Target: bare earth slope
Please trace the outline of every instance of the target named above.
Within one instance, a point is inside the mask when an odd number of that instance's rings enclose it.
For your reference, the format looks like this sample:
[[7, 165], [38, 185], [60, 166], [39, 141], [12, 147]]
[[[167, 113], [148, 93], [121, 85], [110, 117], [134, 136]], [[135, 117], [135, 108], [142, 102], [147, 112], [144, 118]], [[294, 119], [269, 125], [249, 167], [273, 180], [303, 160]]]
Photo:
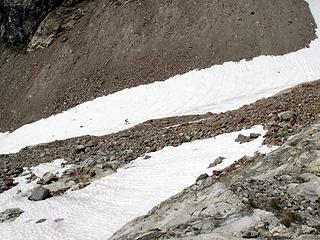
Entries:
[[105, 1], [96, 0], [82, 2], [65, 11], [58, 10], [47, 17], [43, 25], [45, 33], [56, 35], [56, 40], [47, 48], [31, 52], [26, 54], [16, 49], [10, 49], [0, 46], [0, 132], [14, 129], [30, 121], [34, 121], [69, 108], [77, 104], [97, 96], [109, 94], [122, 89], [169, 78], [174, 75], [186, 72], [192, 69], [203, 68], [233, 60], [248, 59], [261, 55], [280, 55], [306, 47], [315, 36], [314, 31], [315, 24], [307, 4], [302, 0], [279, 1], [275, 0], [204, 1], [179, 0], [171, 1], [143, 0], [129, 1]]

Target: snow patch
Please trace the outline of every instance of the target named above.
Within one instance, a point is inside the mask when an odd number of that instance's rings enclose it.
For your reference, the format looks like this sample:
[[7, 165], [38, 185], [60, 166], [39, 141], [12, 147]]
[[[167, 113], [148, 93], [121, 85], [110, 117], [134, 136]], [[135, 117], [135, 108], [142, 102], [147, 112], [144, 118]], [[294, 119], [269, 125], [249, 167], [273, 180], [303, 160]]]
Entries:
[[31, 171], [38, 177], [42, 177], [45, 173], [50, 172], [55, 175], [57, 176], [61, 176], [61, 174], [69, 168], [70, 168], [70, 165], [63, 167], [63, 164], [67, 162], [66, 161], [62, 159], [57, 159], [51, 163], [47, 163], [39, 164], [38, 166], [34, 167], [31, 168]]
[[[7, 240], [44, 239], [56, 240], [65, 239], [90, 240], [106, 239], [127, 222], [141, 215], [145, 214], [154, 206], [194, 183], [197, 177], [201, 174], [207, 172], [211, 173], [213, 169], [208, 169], [209, 164], [213, 162], [217, 157], [222, 156], [226, 158], [223, 162], [214, 169], [222, 169], [245, 155], [251, 156], [257, 151], [266, 153], [272, 150], [266, 146], [262, 146], [263, 136], [249, 143], [241, 144], [234, 142], [239, 133], [247, 135], [253, 132], [264, 135], [265, 131], [262, 126], [255, 126], [254, 128], [237, 132], [220, 135], [214, 138], [185, 143], [177, 147], [167, 147], [159, 151], [149, 154], [151, 159], [138, 158], [125, 168], [120, 169], [115, 173], [94, 182], [87, 187], [78, 191], [69, 191], [61, 196], [51, 198], [44, 201], [33, 202], [26, 199], [35, 183], [27, 184], [23, 183], [6, 192], [0, 194], [0, 212], [9, 208], [17, 207], [26, 211], [13, 223], [0, 224], [1, 239]], [[59, 167], [60, 160], [52, 164], [43, 164], [33, 169], [40, 174], [48, 171], [56, 171]], [[41, 218], [47, 218], [45, 222], [38, 224], [34, 223]], [[21, 192], [17, 193], [20, 188]]]

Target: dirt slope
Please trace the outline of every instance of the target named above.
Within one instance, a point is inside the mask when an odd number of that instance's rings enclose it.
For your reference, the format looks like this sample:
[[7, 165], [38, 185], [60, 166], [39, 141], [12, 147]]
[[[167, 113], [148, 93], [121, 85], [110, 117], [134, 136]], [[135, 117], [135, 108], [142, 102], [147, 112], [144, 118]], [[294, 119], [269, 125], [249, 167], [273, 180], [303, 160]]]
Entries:
[[[186, 72], [192, 69], [202, 68], [232, 60], [249, 59], [262, 54], [278, 55], [287, 53], [307, 46], [311, 40], [315, 38], [314, 30], [315, 24], [307, 4], [302, 0], [289, 0], [285, 1], [273, 0], [226, 0], [222, 1], [202, 0], [160, 0], [113, 1], [94, 0], [82, 2], [74, 7], [76, 11], [81, 12], [81, 17], [77, 14], [72, 18], [64, 17], [69, 20], [63, 24], [72, 26], [69, 30], [60, 32], [54, 42], [46, 49], [25, 53], [20, 50], [0, 47], [0, 131], [12, 130], [28, 122], [34, 121], [69, 108], [92, 98], [142, 84], [166, 79], [174, 75]], [[47, 30], [59, 29], [59, 23], [52, 21], [47, 19]]]

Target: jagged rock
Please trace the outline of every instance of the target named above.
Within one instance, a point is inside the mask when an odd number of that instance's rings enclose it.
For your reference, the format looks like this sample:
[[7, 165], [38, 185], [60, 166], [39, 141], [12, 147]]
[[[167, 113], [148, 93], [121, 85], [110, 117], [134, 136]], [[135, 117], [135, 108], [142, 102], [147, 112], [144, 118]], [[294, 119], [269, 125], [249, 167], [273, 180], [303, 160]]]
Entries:
[[160, 231], [162, 230], [157, 229], [153, 229], [146, 233], [144, 233], [136, 237], [136, 239], [143, 240], [157, 239], [158, 238], [162, 236], [164, 234]]
[[221, 163], [222, 163], [225, 158], [220, 156], [214, 160], [215, 161], [211, 163], [208, 168], [211, 168], [216, 166]]
[[258, 133], [250, 133], [250, 135], [248, 136], [242, 135], [244, 134], [239, 134], [237, 138], [236, 137], [235, 142], [239, 142], [241, 144], [246, 143], [258, 138], [258, 137], [262, 135]]
[[[30, 42], [28, 46], [28, 51], [32, 51], [38, 48], [45, 48], [49, 46], [57, 36], [61, 32], [72, 27], [79, 18], [83, 16], [82, 10], [70, 6], [74, 4], [74, 3], [81, 0], [71, 0], [65, 1], [62, 7], [60, 7], [54, 11], [49, 13], [45, 19], [41, 23], [37, 29]], [[61, 43], [67, 41], [67, 36], [63, 36], [61, 39]]]
[[58, 180], [57, 176], [56, 176], [52, 173], [50, 172], [48, 172], [44, 174], [38, 182], [40, 184], [44, 185], [52, 183], [54, 181]]
[[246, 143], [251, 141], [250, 136], [246, 136], [242, 134], [239, 134], [237, 138], [236, 137], [235, 142], [239, 142], [241, 144]]
[[205, 173], [206, 174], [201, 174], [196, 180], [196, 182], [203, 180], [209, 177], [209, 175]]
[[242, 237], [248, 239], [255, 238], [259, 237], [260, 233], [255, 229], [253, 228], [251, 228], [247, 230], [243, 233]]
[[314, 179], [305, 183], [299, 184], [293, 184], [289, 185], [288, 192], [289, 194], [294, 196], [297, 198], [307, 199], [314, 202], [320, 199], [320, 179], [319, 177], [316, 179]]
[[91, 184], [88, 182], [82, 182], [84, 183], [79, 183], [71, 187], [71, 191], [76, 191], [86, 187], [87, 186]]
[[44, 188], [49, 191], [50, 195], [54, 196], [63, 194], [65, 192], [70, 189], [70, 188], [76, 184], [74, 181], [67, 181], [59, 180], [61, 181], [54, 182], [50, 184], [46, 185], [43, 185], [43, 189]]
[[75, 153], [79, 154], [80, 153], [85, 152], [86, 147], [83, 145], [77, 145], [75, 148]]
[[8, 209], [3, 212], [0, 213], [0, 223], [12, 222], [13, 221], [21, 215], [24, 211], [18, 208], [11, 208], [13, 209]]
[[256, 139], [262, 135], [258, 133], [250, 133], [250, 139]]
[[283, 112], [278, 115], [281, 120], [284, 121], [289, 121], [295, 118], [296, 114], [292, 111], [286, 111], [284, 112]]
[[31, 194], [28, 198], [29, 200], [34, 201], [39, 201], [44, 200], [51, 197], [52, 196], [49, 190], [48, 189], [41, 186], [39, 186], [32, 189]]
[[15, 183], [13, 178], [10, 176], [6, 176], [2, 178], [0, 178], [0, 193], [8, 190], [17, 184]]
[[319, 176], [320, 174], [320, 159], [318, 159], [314, 161], [309, 164], [308, 169], [308, 170], [312, 173]]
[[0, 42], [6, 42], [12, 44], [18, 44], [23, 43], [30, 40], [32, 36], [36, 30], [39, 24], [49, 12], [61, 4], [64, 0], [2, 0], [0, 3]]

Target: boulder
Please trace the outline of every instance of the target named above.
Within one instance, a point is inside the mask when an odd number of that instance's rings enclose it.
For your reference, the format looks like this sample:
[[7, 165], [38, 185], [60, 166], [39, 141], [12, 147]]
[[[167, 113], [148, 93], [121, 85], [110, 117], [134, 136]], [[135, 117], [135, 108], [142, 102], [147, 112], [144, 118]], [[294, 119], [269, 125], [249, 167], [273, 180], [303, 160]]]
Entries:
[[56, 176], [52, 173], [51, 172], [47, 172], [47, 174], [46, 172], [38, 182], [39, 184], [43, 184], [43, 185], [52, 183], [54, 181], [58, 180], [57, 176]]
[[28, 198], [29, 200], [34, 201], [39, 201], [44, 200], [51, 197], [52, 196], [49, 190], [48, 189], [41, 186], [39, 186], [32, 189], [31, 194]]
[[53, 196], [60, 195], [67, 191], [68, 190], [73, 186], [75, 185], [75, 182], [73, 181], [61, 181], [54, 182], [50, 184], [42, 186], [47, 190], [48, 190], [51, 195]]

